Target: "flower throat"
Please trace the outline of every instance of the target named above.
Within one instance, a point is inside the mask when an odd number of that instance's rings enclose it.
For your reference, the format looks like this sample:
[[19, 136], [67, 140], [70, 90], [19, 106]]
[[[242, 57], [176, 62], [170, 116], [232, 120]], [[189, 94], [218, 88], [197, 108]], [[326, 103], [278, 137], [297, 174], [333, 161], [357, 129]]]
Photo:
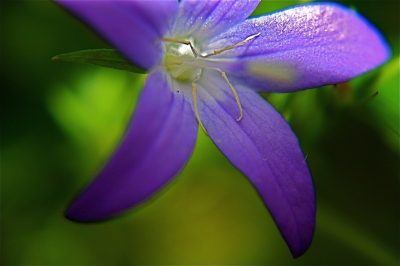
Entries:
[[[248, 37], [244, 40], [238, 43], [216, 50], [208, 54], [201, 54], [196, 50], [191, 41], [181, 39], [166, 37], [159, 40], [172, 43], [167, 48], [164, 65], [163, 65], [174, 79], [186, 82], [192, 82], [192, 93], [195, 115], [198, 122], [205, 134], [208, 135], [207, 131], [201, 121], [197, 105], [197, 82], [200, 78], [204, 67], [201, 62], [209, 57], [216, 55], [243, 45], [249, 42], [260, 35], [262, 33], [258, 33]], [[243, 117], [243, 111], [239, 97], [236, 91], [230, 82], [225, 72], [217, 68], [211, 68], [221, 73], [222, 77], [228, 85], [234, 96], [239, 109], [240, 114], [236, 121], [240, 121]]]

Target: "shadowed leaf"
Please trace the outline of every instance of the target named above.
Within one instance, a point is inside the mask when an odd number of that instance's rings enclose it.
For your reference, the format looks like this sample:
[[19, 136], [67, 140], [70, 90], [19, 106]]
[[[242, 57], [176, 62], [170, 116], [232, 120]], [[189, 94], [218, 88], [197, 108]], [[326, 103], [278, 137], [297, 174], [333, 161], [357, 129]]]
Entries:
[[68, 53], [58, 55], [52, 58], [52, 60], [58, 60], [77, 63], [92, 64], [104, 67], [127, 71], [144, 74], [147, 72], [143, 69], [132, 64], [119, 54], [117, 50], [113, 49], [91, 49], [89, 50], [84, 50]]

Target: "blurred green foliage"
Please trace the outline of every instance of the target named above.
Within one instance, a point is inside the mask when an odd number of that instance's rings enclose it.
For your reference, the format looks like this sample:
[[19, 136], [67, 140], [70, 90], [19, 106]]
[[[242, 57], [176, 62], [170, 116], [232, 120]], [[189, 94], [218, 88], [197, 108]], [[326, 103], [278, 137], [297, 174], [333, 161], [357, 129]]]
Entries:
[[[399, 261], [399, 35], [399, 1], [337, 1], [357, 10], [380, 28], [393, 49], [393, 57], [386, 65], [344, 84], [287, 94], [263, 94], [284, 115], [298, 134], [314, 178], [318, 202], [317, 226], [313, 243], [305, 255], [294, 261], [268, 212], [245, 177], [233, 167], [201, 131], [194, 154], [184, 171], [155, 198], [118, 218], [104, 223], [86, 225], [72, 223], [63, 217], [63, 211], [76, 193], [92, 179], [117, 144], [131, 115], [146, 76], [106, 68], [50, 61], [54, 55], [91, 48], [111, 48], [88, 29], [53, 3], [45, 1], [1, 1], [1, 128], [1, 263], [11, 265], [175, 264], [275, 264], [287, 265], [364, 264], [397, 265]], [[259, 15], [305, 1], [263, 1], [253, 15]]]

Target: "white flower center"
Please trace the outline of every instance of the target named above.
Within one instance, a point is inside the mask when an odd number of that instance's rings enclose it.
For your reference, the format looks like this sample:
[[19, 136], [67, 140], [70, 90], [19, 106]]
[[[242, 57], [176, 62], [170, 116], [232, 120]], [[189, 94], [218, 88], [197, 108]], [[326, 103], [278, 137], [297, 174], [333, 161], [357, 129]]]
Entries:
[[165, 59], [164, 64], [172, 78], [181, 81], [191, 82], [195, 79], [198, 74], [200, 70], [200, 66], [196, 62], [202, 59], [197, 57], [196, 50], [192, 50], [191, 45], [175, 42], [171, 42], [167, 47]]

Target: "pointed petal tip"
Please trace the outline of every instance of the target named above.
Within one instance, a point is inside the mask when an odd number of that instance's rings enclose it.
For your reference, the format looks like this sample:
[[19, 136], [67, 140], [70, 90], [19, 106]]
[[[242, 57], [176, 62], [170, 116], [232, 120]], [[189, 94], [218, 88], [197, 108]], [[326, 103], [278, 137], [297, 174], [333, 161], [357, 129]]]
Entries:
[[309, 248], [311, 244], [312, 240], [312, 236], [309, 241], [306, 242], [295, 248], [289, 246], [290, 251], [294, 259], [301, 257]]
[[297, 227], [296, 234], [291, 235], [277, 224], [289, 248], [293, 258], [297, 258], [303, 255], [310, 247], [314, 236], [316, 221], [316, 206], [315, 191], [314, 194], [314, 199], [306, 204], [306, 206], [303, 206], [303, 218], [298, 221], [296, 227]]
[[102, 223], [107, 221], [111, 219], [110, 218], [100, 219], [92, 219], [85, 217], [75, 216], [74, 214], [66, 213], [65, 212], [64, 217], [70, 221], [75, 223], [86, 224], [93, 224]]
[[305, 253], [308, 248], [307, 249], [300, 251], [291, 251], [292, 256], [295, 260], [296, 259], [300, 257]]
[[77, 208], [77, 203], [79, 203], [79, 201], [74, 201], [68, 208], [65, 212], [64, 215], [65, 218], [73, 222], [82, 223], [92, 223], [102, 221], [103, 219], [96, 217], [96, 218], [91, 215], [89, 210], [83, 211], [85, 210], [80, 210], [78, 206]]
[[[294, 259], [301, 257], [310, 247], [312, 242], [315, 227], [315, 223], [310, 222], [310, 224], [303, 226], [302, 227], [301, 232], [300, 233], [299, 231], [297, 235], [289, 235], [281, 229], [283, 228], [279, 228], [284, 239]], [[280, 226], [277, 223], [278, 227]]]
[[64, 217], [69, 220], [73, 222], [84, 224], [88, 224], [101, 223], [108, 221], [121, 214], [113, 212], [105, 213], [106, 212], [100, 213], [98, 210], [97, 212], [81, 206], [79, 199], [73, 202], [67, 209], [64, 213]]
[[69, 220], [73, 222], [86, 224], [95, 222], [98, 220], [87, 219], [87, 217], [83, 217], [74, 213], [75, 212], [71, 212], [69, 208], [64, 214], [64, 217]]

